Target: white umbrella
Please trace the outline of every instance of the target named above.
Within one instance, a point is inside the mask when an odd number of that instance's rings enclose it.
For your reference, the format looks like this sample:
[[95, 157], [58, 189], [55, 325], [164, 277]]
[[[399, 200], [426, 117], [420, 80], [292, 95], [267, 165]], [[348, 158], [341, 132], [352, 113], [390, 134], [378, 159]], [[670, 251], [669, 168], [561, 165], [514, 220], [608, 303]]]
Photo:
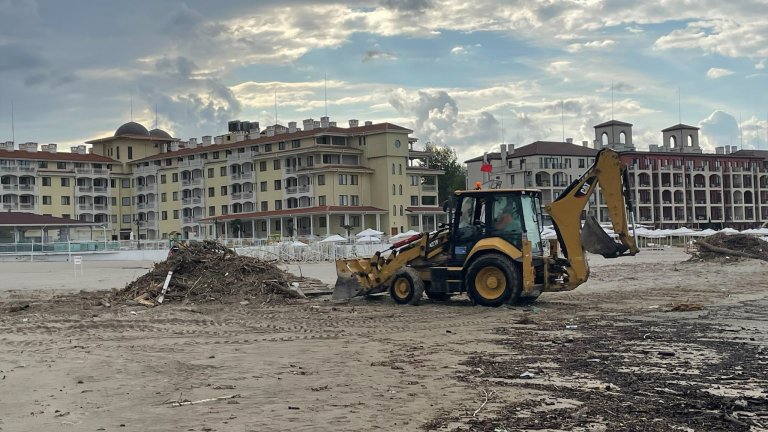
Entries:
[[358, 237], [372, 237], [379, 236], [383, 235], [383, 232], [368, 228], [364, 230], [357, 234], [355, 235]]
[[726, 235], [734, 234], [738, 234], [739, 232], [739, 231], [729, 227], [720, 230], [717, 232], [728, 234]]
[[717, 231], [708, 228], [704, 230], [696, 232], [695, 234], [692, 234], [692, 236], [701, 237], [707, 237], [713, 235], [717, 233]]
[[419, 232], [412, 230], [410, 230], [390, 237], [390, 240], [394, 240], [407, 238], [413, 236], [420, 234]]
[[362, 237], [357, 240], [358, 243], [376, 243], [381, 241], [378, 237], [370, 236], [364, 236], [366, 237]]
[[318, 242], [321, 243], [325, 243], [340, 242], [345, 241], [347, 240], [343, 237], [339, 235], [332, 235]]
[[304, 247], [308, 246], [308, 245], [300, 241], [294, 241], [290, 243], [289, 246], [294, 247]]
[[675, 229], [668, 232], [669, 235], [676, 236], [689, 236], [695, 233], [695, 231], [686, 227], [682, 227], [682, 228]]

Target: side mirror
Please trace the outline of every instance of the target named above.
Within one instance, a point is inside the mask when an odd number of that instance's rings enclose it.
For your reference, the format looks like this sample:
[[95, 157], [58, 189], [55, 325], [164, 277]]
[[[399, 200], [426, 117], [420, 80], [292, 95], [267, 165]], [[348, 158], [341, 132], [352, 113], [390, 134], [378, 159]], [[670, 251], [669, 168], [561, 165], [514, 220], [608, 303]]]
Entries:
[[447, 200], [443, 202], [442, 208], [444, 213], [448, 213], [451, 207], [450, 202], [450, 200]]

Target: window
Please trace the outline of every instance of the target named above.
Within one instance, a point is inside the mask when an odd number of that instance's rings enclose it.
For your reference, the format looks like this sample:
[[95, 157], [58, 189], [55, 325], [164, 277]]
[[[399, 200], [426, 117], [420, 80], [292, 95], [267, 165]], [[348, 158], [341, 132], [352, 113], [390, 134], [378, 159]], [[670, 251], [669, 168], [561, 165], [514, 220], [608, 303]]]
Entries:
[[179, 199], [178, 191], [174, 191], [172, 194], [172, 201], [178, 201]]
[[167, 193], [163, 192], [162, 194], [161, 192], [161, 202], [167, 202]]
[[320, 185], [325, 185], [325, 175], [318, 175], [317, 178], [317, 184]]
[[172, 165], [172, 161], [169, 157], [169, 159], [165, 159], [165, 164], [166, 166], [170, 166]]
[[161, 220], [168, 220], [168, 215], [167, 211], [161, 211]]
[[404, 214], [404, 209], [402, 205], [399, 206], [400, 216], [403, 216]]
[[133, 155], [132, 146], [128, 146], [128, 160], [133, 159]]
[[412, 227], [413, 226], [418, 226], [419, 224], [419, 217], [417, 216], [411, 216], [410, 218]]
[[285, 142], [279, 142], [278, 145], [278, 150], [285, 150]]
[[67, 168], [67, 166], [66, 162], [57, 162], [57, 169], [62, 169], [62, 170]]
[[51, 186], [51, 177], [42, 177], [42, 185], [45, 186]]
[[413, 206], [418, 206], [419, 204], [419, 197], [417, 196], [410, 196], [410, 205]]
[[348, 196], [346, 195], [339, 195], [339, 205], [345, 206], [349, 205], [348, 198]]
[[350, 175], [350, 184], [353, 185], [358, 185], [359, 180], [359, 176], [357, 175]]
[[131, 215], [129, 214], [126, 214], [122, 215], [122, 223], [125, 224], [130, 224], [131, 222]]
[[397, 214], [397, 209], [396, 205], [393, 205], [393, 207], [392, 216], [396, 216]]
[[69, 178], [61, 178], [60, 181], [61, 186], [64, 187], [69, 187]]
[[281, 180], [275, 180], [274, 183], [274, 189], [277, 190], [281, 190]]
[[307, 167], [313, 167], [314, 165], [314, 157], [312, 156], [307, 156]]
[[228, 194], [228, 186], [221, 186], [221, 196], [227, 196]]
[[110, 179], [110, 187], [114, 189], [115, 188], [117, 187], [116, 179]]
[[116, 148], [116, 159], [120, 160], [120, 148], [118, 145]]
[[208, 216], [215, 216], [215, 206], [209, 206], [208, 211]]
[[275, 210], [282, 210], [282, 200], [275, 200]]
[[179, 218], [179, 210], [173, 210], [173, 219], [178, 220]]
[[267, 183], [266, 181], [262, 181], [261, 183], [260, 181], [260, 191], [262, 192], [266, 192], [267, 190]]
[[325, 206], [326, 204], [326, 196], [324, 195], [322, 195], [318, 197], [318, 205], [321, 206]]
[[177, 183], [179, 181], [179, 177], [178, 173], [172, 173], [172, 181], [173, 183]]
[[402, 164], [398, 164], [398, 174], [401, 175], [402, 175]]
[[273, 160], [273, 169], [275, 170], [279, 170], [281, 166], [280, 161], [280, 159], [277, 159]]
[[327, 227], [327, 220], [325, 216], [320, 216], [319, 219], [319, 227], [322, 228], [323, 228]]
[[212, 158], [215, 159], [219, 159], [220, 157], [220, 152], [216, 151], [214, 152], [213, 153]]
[[351, 195], [350, 197], [350, 201], [352, 206], [359, 206], [359, 196], [357, 195]]
[[224, 167], [220, 167], [220, 176], [222, 177], [226, 177], [227, 175], [227, 170], [226, 166], [222, 166]]
[[61, 205], [70, 205], [70, 197], [68, 196], [61, 196]]
[[44, 168], [42, 169], [48, 168], [48, 164], [47, 161], [39, 161], [38, 164], [38, 168]]
[[209, 187], [208, 190], [208, 197], [214, 197], [215, 195], [215, 188], [213, 187]]
[[117, 206], [117, 198], [115, 197], [111, 197], [110, 200], [111, 206]]
[[166, 184], [167, 182], [167, 176], [165, 174], [161, 174], [160, 179], [161, 184]]
[[348, 176], [345, 174], [339, 174], [338, 179], [339, 183], [337, 184], [342, 185], [346, 185], [348, 182]]
[[578, 167], [581, 168], [585, 168], [585, 159], [581, 158], [578, 161]]
[[208, 178], [213, 178], [214, 176], [214, 168], [208, 168], [207, 173]]
[[260, 206], [261, 207], [261, 211], [268, 211], [268, 202], [266, 201], [261, 201]]
[[391, 172], [393, 175], [396, 173], [395, 169], [395, 165], [393, 162]]
[[396, 185], [394, 184], [392, 184], [392, 195], [396, 195]]
[[403, 195], [403, 187], [401, 183], [399, 186], [399, 195]]
[[228, 206], [226, 205], [222, 205], [221, 208], [221, 214], [223, 215], [227, 215], [228, 213]]
[[44, 196], [42, 197], [43, 205], [50, 205], [52, 204], [52, 200], [51, 196]]
[[301, 144], [301, 141], [299, 140], [292, 140], [291, 145], [292, 148], [300, 148]]
[[130, 206], [131, 204], [131, 198], [129, 197], [123, 197], [121, 200], [122, 207], [123, 206]]
[[263, 172], [267, 170], [267, 162], [265, 161], [261, 161], [259, 164], [259, 169], [262, 173]]
[[121, 179], [121, 187], [124, 189], [129, 189], [131, 186], [130, 179]]
[[411, 186], [417, 186], [419, 185], [419, 181], [417, 176], [410, 176], [411, 182]]
[[264, 147], [264, 152], [271, 152], [272, 150], [272, 145], [270, 144], [265, 144]]

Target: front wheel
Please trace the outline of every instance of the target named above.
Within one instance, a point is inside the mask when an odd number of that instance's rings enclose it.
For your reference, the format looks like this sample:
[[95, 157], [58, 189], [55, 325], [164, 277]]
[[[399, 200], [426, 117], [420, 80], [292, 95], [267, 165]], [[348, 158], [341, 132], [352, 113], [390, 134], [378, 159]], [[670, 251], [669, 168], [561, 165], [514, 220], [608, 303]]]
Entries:
[[509, 258], [496, 254], [480, 256], [470, 266], [467, 272], [465, 281], [470, 296], [476, 303], [484, 306], [497, 307], [516, 299], [519, 297], [521, 287], [519, 273], [517, 267]]
[[424, 282], [421, 278], [416, 270], [409, 267], [407, 267], [398, 271], [394, 277], [390, 289], [390, 296], [397, 304], [406, 304], [417, 305], [421, 299], [425, 288]]

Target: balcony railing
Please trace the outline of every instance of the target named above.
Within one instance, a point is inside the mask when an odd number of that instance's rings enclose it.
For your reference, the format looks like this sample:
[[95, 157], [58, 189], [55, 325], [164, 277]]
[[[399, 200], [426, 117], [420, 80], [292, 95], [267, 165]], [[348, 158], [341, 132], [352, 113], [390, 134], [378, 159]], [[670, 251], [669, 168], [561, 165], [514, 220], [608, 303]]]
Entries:
[[[105, 169], [95, 168], [76, 168], [74, 173], [81, 175], [109, 175], [109, 170]], [[149, 167], [142, 167], [145, 168], [151, 168]], [[156, 166], [155, 169], [157, 168]]]
[[231, 196], [232, 200], [247, 200], [252, 199], [254, 195], [252, 191], [245, 191], [243, 192], [235, 192], [231, 194]]
[[421, 187], [422, 191], [427, 192], [433, 192], [437, 191], [437, 187], [436, 185], [422, 184]]
[[202, 198], [200, 197], [188, 197], [182, 199], [182, 204], [186, 206], [190, 205], [201, 204], [202, 202]]
[[140, 185], [136, 187], [137, 191], [137, 192], [152, 191], [156, 190], [157, 186], [157, 183], [150, 183], [148, 184]]
[[258, 155], [258, 153], [254, 152], [246, 152], [242, 153], [234, 153], [230, 155], [227, 156], [227, 160], [228, 162], [232, 162], [251, 161], [254, 157]]
[[202, 185], [202, 178], [197, 178], [195, 179], [186, 179], [182, 180], [182, 186], [184, 187], [193, 186], [197, 186]]
[[20, 184], [5, 184], [7, 185], [2, 185], [2, 190], [7, 191], [16, 191], [33, 192], [37, 190], [37, 189], [36, 185]]
[[296, 186], [289, 186], [285, 188], [286, 194], [296, 194], [298, 191], [298, 187]]
[[255, 171], [249, 170], [251, 171], [245, 171], [238, 173], [231, 173], [230, 176], [231, 180], [254, 180], [255, 176], [254, 177]]
[[309, 193], [311, 189], [312, 188], [308, 185], [301, 185], [299, 186], [298, 187], [298, 193]]
[[78, 186], [78, 192], [85, 193], [89, 193], [93, 192], [93, 187], [91, 186]]

